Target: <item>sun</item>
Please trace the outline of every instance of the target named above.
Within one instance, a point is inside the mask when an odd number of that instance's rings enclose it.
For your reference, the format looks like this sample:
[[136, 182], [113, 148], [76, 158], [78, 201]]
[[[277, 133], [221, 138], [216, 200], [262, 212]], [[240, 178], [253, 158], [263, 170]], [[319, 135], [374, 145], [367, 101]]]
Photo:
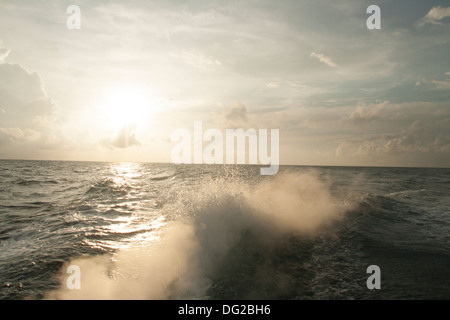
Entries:
[[152, 108], [151, 102], [152, 100], [149, 90], [144, 90], [144, 87], [136, 84], [117, 84], [106, 89], [102, 96], [100, 106], [102, 110], [101, 112], [106, 125], [116, 130], [123, 128], [124, 126], [137, 125], [142, 121], [147, 118]]

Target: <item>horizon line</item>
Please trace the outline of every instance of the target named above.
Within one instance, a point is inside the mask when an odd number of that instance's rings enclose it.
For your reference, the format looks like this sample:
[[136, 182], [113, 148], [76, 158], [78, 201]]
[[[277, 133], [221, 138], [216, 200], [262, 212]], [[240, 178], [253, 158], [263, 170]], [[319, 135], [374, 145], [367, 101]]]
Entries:
[[[48, 162], [78, 162], [113, 163], [132, 163], [155, 164], [168, 164], [180, 166], [181, 165], [204, 165], [227, 166], [267, 166], [267, 164], [225, 164], [227, 163], [219, 164], [208, 164], [204, 163], [200, 164], [191, 163], [187, 164], [177, 164], [169, 162], [147, 161], [118, 161], [114, 160], [110, 161], [106, 160], [69, 160], [47, 159], [22, 159], [4, 158], [0, 158], [0, 161], [25, 161]], [[400, 166], [378, 165], [349, 165], [315, 164], [279, 164], [280, 167], [296, 166], [301, 167], [330, 167], [353, 168], [399, 168], [422, 169], [450, 169], [450, 166]]]

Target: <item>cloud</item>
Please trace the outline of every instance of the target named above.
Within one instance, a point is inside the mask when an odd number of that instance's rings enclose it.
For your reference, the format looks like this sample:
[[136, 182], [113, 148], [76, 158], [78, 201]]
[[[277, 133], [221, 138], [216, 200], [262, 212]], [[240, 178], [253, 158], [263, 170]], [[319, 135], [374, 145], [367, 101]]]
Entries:
[[443, 90], [450, 90], [450, 81], [446, 81], [432, 80], [431, 82], [435, 87], [436, 89]]
[[227, 111], [225, 115], [226, 120], [229, 122], [235, 123], [236, 122], [247, 121], [247, 110], [245, 106], [245, 105], [240, 102], [236, 105], [236, 106]]
[[445, 19], [446, 17], [450, 17], [450, 7], [444, 7], [439, 6], [435, 7], [432, 7], [428, 13], [422, 18], [419, 21], [419, 26], [422, 26], [428, 23], [435, 24], [441, 24], [441, 20]]
[[14, 157], [18, 155], [29, 154], [37, 154], [40, 152], [52, 149], [64, 150], [64, 146], [61, 142], [65, 139], [59, 130], [59, 125], [55, 114], [56, 106], [52, 99], [46, 95], [43, 84], [39, 75], [35, 73], [30, 72], [20, 65], [12, 63], [6, 63], [2, 60], [10, 53], [10, 49], [0, 49], [0, 58], [3, 62], [0, 65], [0, 79], [7, 79], [7, 81], [0, 81], [0, 151], [3, 157]]
[[290, 87], [299, 88], [303, 88], [307, 87], [306, 85], [302, 84], [300, 84], [286, 80], [281, 80], [283, 81], [274, 81], [270, 82], [265, 86], [268, 88], [277, 88], [285, 86]]
[[414, 121], [408, 128], [404, 129], [397, 133], [393, 134], [384, 134], [378, 135], [368, 138], [352, 138], [346, 139], [340, 143], [336, 149], [336, 156], [373, 156], [388, 155], [411, 154], [450, 154], [450, 135], [434, 135], [431, 127], [427, 124], [421, 121]]
[[5, 63], [0, 63], [0, 79], [8, 79], [8, 81], [0, 81], [0, 91], [23, 102], [41, 98], [46, 96], [40, 76], [36, 73], [31, 73], [19, 64]]
[[[339, 140], [335, 152], [338, 157], [344, 156], [355, 157], [382, 157], [388, 155], [402, 155], [418, 161], [422, 158], [436, 156], [433, 161], [437, 161], [442, 157], [450, 157], [450, 113], [445, 103], [437, 104], [422, 102], [415, 102], [399, 104], [392, 104], [388, 102], [358, 107], [345, 119], [358, 124], [364, 123], [364, 127], [355, 127], [358, 131]], [[418, 158], [414, 158], [417, 154]]]
[[9, 54], [11, 50], [7, 48], [0, 48], [0, 63], [4, 63], [4, 61], [7, 57]]
[[280, 83], [276, 82], [271, 82], [267, 84], [266, 87], [271, 88], [277, 88], [281, 86]]
[[312, 52], [310, 55], [312, 57], [316, 58], [321, 62], [322, 62], [331, 67], [338, 67], [338, 65], [337, 64], [333, 62], [331, 58], [319, 53]]
[[13, 98], [9, 97], [5, 94], [0, 94], [0, 104], [2, 111], [2, 115], [0, 119], [0, 126], [7, 127], [25, 127], [39, 129], [38, 127], [45, 127], [50, 128], [56, 120], [54, 113], [56, 107], [53, 101], [49, 97], [44, 97], [28, 101], [29, 102], [22, 102]]
[[222, 66], [222, 63], [218, 60], [208, 55], [208, 56], [200, 53], [185, 51], [180, 52], [182, 53], [170, 53], [170, 56], [181, 59], [182, 60], [188, 64], [189, 64], [201, 69], [208, 70], [215, 66]]
[[292, 87], [302, 88], [306, 88], [307, 86], [303, 84], [295, 83], [290, 81], [286, 81], [287, 85], [291, 86]]
[[103, 145], [110, 147], [119, 148], [123, 149], [126, 148], [134, 146], [140, 146], [141, 144], [136, 138], [135, 131], [137, 127], [136, 125], [132, 124], [125, 126], [121, 128], [116, 137], [108, 141], [104, 141]]
[[0, 133], [4, 134], [3, 135], [3, 136], [0, 135], [3, 139], [7, 139], [11, 142], [15, 142], [18, 140], [25, 140], [29, 142], [36, 141], [41, 137], [41, 136], [40, 132], [31, 129], [25, 128], [26, 129], [16, 128], [0, 128]]
[[44, 91], [42, 82], [40, 76], [36, 73], [31, 73], [20, 65], [8, 63], [2, 63], [0, 66], [0, 79], [8, 79], [8, 81], [0, 81], [0, 108], [3, 110], [0, 122], [0, 126], [27, 127], [33, 127], [32, 123], [35, 117], [48, 118], [53, 116], [55, 106], [52, 100], [48, 97]]
[[366, 122], [369, 121], [376, 119], [380, 117], [383, 111], [389, 103], [388, 101], [384, 101], [384, 102], [375, 105], [361, 106], [357, 106], [355, 110], [355, 111], [352, 112], [348, 118], [351, 122], [356, 123]]
[[[416, 86], [419, 86], [424, 85], [425, 88], [429, 90], [449, 90], [450, 88], [450, 81], [445, 79], [446, 80], [427, 80], [423, 79], [423, 80], [416, 82]], [[450, 75], [450, 72], [444, 74], [449, 75]]]

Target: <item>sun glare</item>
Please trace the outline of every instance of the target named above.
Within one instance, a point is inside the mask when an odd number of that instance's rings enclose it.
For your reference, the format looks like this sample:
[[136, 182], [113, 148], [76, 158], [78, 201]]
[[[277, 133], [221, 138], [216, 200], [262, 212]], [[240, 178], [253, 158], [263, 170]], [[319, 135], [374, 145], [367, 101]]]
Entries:
[[147, 117], [151, 109], [151, 98], [148, 91], [137, 85], [125, 84], [127, 85], [118, 85], [108, 88], [103, 95], [101, 106], [104, 117], [103, 117], [109, 126], [116, 130], [128, 125], [138, 125], [138, 123]]

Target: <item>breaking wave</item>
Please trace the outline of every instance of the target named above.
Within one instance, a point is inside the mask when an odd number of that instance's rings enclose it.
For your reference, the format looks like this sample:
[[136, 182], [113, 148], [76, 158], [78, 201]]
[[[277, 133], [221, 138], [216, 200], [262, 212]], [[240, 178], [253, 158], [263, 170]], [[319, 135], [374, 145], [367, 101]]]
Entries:
[[[62, 287], [49, 293], [46, 298], [51, 299], [173, 299], [238, 298], [284, 297], [298, 283], [291, 271], [277, 265], [277, 259], [283, 259], [284, 254], [306, 255], [311, 243], [309, 239], [316, 237], [323, 229], [342, 219], [352, 206], [333, 196], [330, 191], [330, 183], [314, 173], [285, 172], [258, 182], [251, 182], [240, 179], [214, 179], [189, 188], [177, 188], [172, 195], [176, 200], [164, 207], [161, 213], [165, 222], [161, 227], [157, 237], [147, 243], [134, 245], [117, 251], [112, 255], [76, 258], [62, 267], [60, 277]], [[82, 290], [68, 290], [64, 282], [67, 277], [66, 270], [69, 265], [79, 265], [82, 276]]]

